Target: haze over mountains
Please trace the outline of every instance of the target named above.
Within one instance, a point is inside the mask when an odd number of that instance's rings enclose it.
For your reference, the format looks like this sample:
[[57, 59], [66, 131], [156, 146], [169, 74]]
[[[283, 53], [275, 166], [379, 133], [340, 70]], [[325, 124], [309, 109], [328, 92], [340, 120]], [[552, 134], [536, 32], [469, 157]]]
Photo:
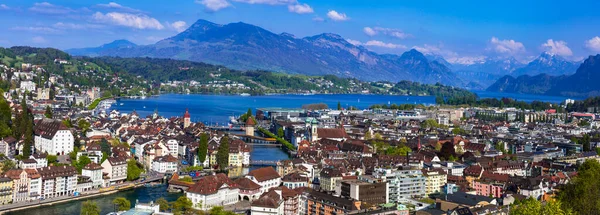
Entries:
[[369, 81], [384, 80], [393, 81], [408, 80], [426, 83], [437, 83], [473, 89], [484, 89], [492, 85], [497, 86], [501, 83], [513, 83], [512, 79], [502, 76], [509, 75], [513, 78], [523, 75], [535, 76], [544, 73], [550, 75], [569, 75], [574, 73], [579, 64], [549, 53], [543, 53], [537, 58], [525, 65], [513, 58], [489, 58], [470, 64], [451, 64], [442, 57], [435, 55], [425, 55], [413, 49], [399, 55], [375, 53], [361, 46], [355, 46], [339, 35], [326, 33], [308, 37], [298, 38], [288, 33], [276, 34], [254, 25], [239, 22], [222, 25], [203, 20], [198, 20], [186, 30], [174, 36], [150, 45], [137, 45], [125, 40], [119, 40], [97, 47], [65, 50], [72, 55], [99, 56], [143, 57], [169, 58], [202, 62], [227, 66], [234, 69], [249, 70], [266, 70], [309, 75], [318, 75], [331, 74], [342, 77], [351, 77]]

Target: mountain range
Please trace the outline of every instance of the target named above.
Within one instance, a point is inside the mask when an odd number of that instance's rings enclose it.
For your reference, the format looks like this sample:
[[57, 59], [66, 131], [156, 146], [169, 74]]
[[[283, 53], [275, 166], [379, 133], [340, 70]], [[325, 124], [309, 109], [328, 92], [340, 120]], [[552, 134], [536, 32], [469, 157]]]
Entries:
[[467, 86], [447, 66], [436, 61], [432, 61], [416, 50], [411, 50], [401, 55], [381, 55], [368, 50], [361, 46], [355, 46], [339, 35], [327, 33], [309, 37], [299, 38], [287, 33], [276, 34], [254, 25], [239, 22], [221, 25], [204, 20], [198, 20], [186, 30], [174, 36], [150, 45], [136, 45], [127, 41], [119, 40], [99, 47], [65, 50], [72, 55], [99, 56], [140, 57], [168, 58], [194, 61], [227, 66], [234, 69], [249, 70], [265, 70], [285, 72], [294, 74], [317, 75], [331, 74], [342, 77], [351, 77], [369, 81], [382, 80], [396, 81], [403, 80], [409, 80], [424, 83], [439, 83], [455, 86]]
[[600, 96], [600, 85], [595, 81], [600, 80], [600, 54], [588, 58], [581, 64], [574, 74], [570, 75], [564, 75], [554, 76], [546, 74], [540, 74], [533, 76], [527, 75], [523, 75], [516, 78], [508, 75], [501, 78], [487, 89], [487, 91], [501, 92], [518, 93], [543, 94], [551, 95], [572, 96], [581, 97], [596, 96]]
[[511, 75], [515, 77], [522, 75], [537, 75], [543, 73], [554, 75], [572, 74], [576, 69], [578, 64], [552, 54], [544, 53], [526, 65], [513, 58], [488, 58], [469, 64], [450, 63], [438, 55], [425, 55], [413, 49], [400, 55], [375, 53], [362, 46], [353, 45], [339, 35], [327, 33], [301, 38], [288, 33], [276, 34], [257, 26], [241, 22], [222, 25], [200, 19], [183, 32], [149, 45], [138, 45], [126, 40], [119, 40], [97, 47], [65, 50], [70, 54], [88, 56], [146, 57], [188, 60], [226, 66], [237, 70], [265, 70], [295, 74], [314, 75], [332, 75], [355, 78], [367, 81], [394, 81], [406, 80], [432, 84], [436, 83], [473, 89], [484, 89], [494, 83], [505, 75]]

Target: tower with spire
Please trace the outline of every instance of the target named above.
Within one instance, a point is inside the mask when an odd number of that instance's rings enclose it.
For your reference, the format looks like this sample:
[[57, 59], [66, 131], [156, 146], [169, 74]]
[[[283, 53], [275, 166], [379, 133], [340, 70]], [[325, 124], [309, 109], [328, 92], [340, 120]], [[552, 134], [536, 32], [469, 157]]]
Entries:
[[189, 109], [186, 108], [186, 112], [184, 114], [184, 122], [183, 127], [186, 128], [190, 126], [191, 122], [190, 116]]

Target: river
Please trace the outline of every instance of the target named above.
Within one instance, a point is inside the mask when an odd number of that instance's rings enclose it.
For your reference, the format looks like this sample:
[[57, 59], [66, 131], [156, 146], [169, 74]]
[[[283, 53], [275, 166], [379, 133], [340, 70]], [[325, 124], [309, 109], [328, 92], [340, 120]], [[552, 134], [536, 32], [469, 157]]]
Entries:
[[113, 212], [114, 208], [112, 202], [116, 198], [123, 197], [129, 200], [133, 206], [137, 200], [142, 203], [147, 203], [163, 197], [168, 201], [174, 201], [183, 193], [170, 193], [166, 192], [167, 186], [162, 184], [161, 186], [151, 187], [141, 187], [104, 196], [82, 200], [63, 203], [50, 206], [41, 207], [6, 213], [6, 215], [80, 215], [81, 206], [84, 201], [91, 200], [95, 201], [101, 210], [101, 215]]

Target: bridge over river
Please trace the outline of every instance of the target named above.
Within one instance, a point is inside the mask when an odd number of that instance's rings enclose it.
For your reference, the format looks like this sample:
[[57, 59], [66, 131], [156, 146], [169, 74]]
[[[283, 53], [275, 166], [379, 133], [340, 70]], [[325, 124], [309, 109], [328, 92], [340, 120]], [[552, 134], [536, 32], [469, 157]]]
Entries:
[[276, 166], [279, 161], [280, 160], [250, 160], [250, 165], [257, 166]]

